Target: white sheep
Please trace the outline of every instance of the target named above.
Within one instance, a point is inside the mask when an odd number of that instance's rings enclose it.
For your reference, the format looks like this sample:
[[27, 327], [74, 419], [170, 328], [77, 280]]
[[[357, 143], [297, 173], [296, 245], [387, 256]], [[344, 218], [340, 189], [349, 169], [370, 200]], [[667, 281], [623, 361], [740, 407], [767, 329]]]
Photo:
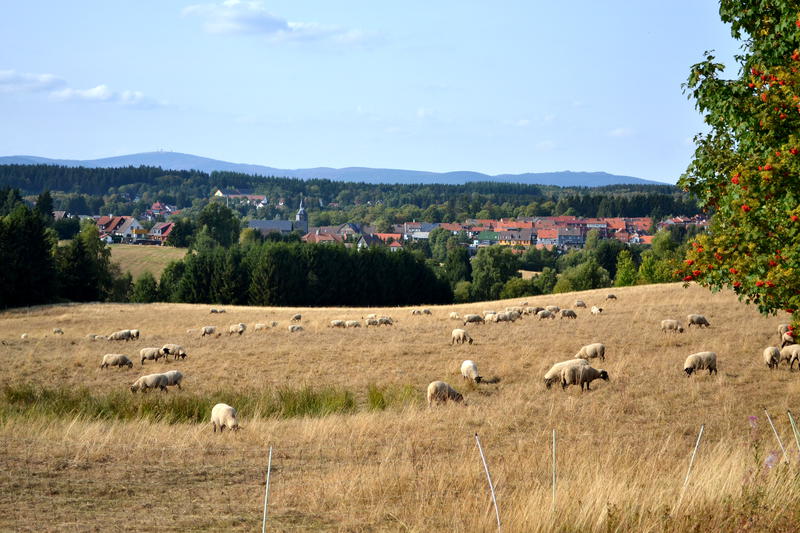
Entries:
[[427, 396], [428, 406], [431, 407], [433, 403], [439, 404], [451, 401], [458, 403], [463, 401], [463, 396], [448, 384], [441, 381], [435, 381], [430, 383], [427, 389]]
[[595, 315], [599, 315], [603, 312], [603, 308], [601, 308], [597, 306], [592, 306], [590, 310], [591, 314]]
[[452, 320], [460, 320], [461, 318], [458, 312], [450, 312], [449, 314], [449, 318]]
[[582, 300], [576, 300], [574, 304], [574, 307], [579, 308], [585, 308], [587, 307], [586, 303]]
[[717, 374], [717, 360], [716, 353], [707, 351], [705, 352], [699, 352], [688, 356], [684, 364], [684, 370], [688, 378], [695, 372], [706, 369], [709, 371], [709, 375], [713, 373]]
[[92, 334], [88, 334], [86, 337], [87, 340], [96, 341], [103, 340], [107, 340], [107, 337], [102, 335]]
[[491, 320], [496, 323], [503, 322], [508, 322], [512, 321], [511, 314], [507, 312], [502, 312], [494, 315], [492, 315]]
[[140, 377], [134, 382], [130, 388], [131, 392], [136, 392], [140, 390], [144, 393], [151, 389], [160, 388], [162, 391], [167, 392], [168, 377], [161, 373], [156, 374], [151, 374]]
[[379, 326], [379, 320], [376, 318], [367, 318], [366, 321], [366, 327], [373, 326]]
[[785, 333], [791, 330], [791, 328], [790, 324], [783, 323], [785, 324], [779, 324], [778, 330], [779, 336], [781, 336]]
[[417, 309], [412, 309], [409, 313], [413, 316], [422, 315], [422, 311], [421, 311]]
[[185, 359], [187, 356], [187, 354], [183, 347], [183, 346], [175, 344], [166, 344], [161, 348], [161, 352], [165, 357], [165, 363], [166, 361], [166, 355], [173, 355], [173, 360], [177, 360], [178, 358]]
[[794, 335], [792, 331], [788, 331], [782, 335], [781, 340], [781, 348], [782, 348], [789, 345], [795, 344], [795, 342]]
[[242, 323], [237, 323], [239, 324], [233, 324], [229, 326], [228, 332], [229, 336], [233, 334], [237, 334], [241, 336], [246, 330], [246, 324]]
[[213, 335], [216, 331], [216, 327], [214, 326], [203, 326], [200, 331], [202, 337]]
[[115, 366], [120, 367], [127, 366], [132, 369], [133, 364], [131, 360], [126, 356], [122, 354], [104, 354], [100, 367], [102, 370], [110, 366]]
[[327, 327], [336, 328], [345, 328], [346, 326], [345, 321], [343, 320], [331, 320], [329, 326]]
[[430, 309], [425, 308], [425, 309], [422, 310], [423, 315], [432, 315], [432, 313]]
[[299, 332], [304, 331], [304, 328], [302, 326], [298, 325], [291, 325], [289, 326], [288, 327], [288, 331], [291, 333]]
[[28, 338], [28, 334], [26, 333], [24, 333], [20, 335], [21, 340], [27, 340]]
[[574, 310], [568, 309], [561, 309], [560, 319], [567, 318], [573, 319], [577, 319], [577, 315]]
[[53, 328], [52, 333], [58, 335], [63, 335], [64, 333], [62, 329], [60, 328]]
[[460, 368], [461, 373], [463, 378], [474, 382], [475, 383], [479, 383], [482, 381], [482, 377], [478, 373], [478, 369], [476, 364], [471, 360], [465, 360], [462, 364]]
[[223, 309], [219, 309], [213, 308], [210, 311], [210, 313], [214, 314], [219, 313], [223, 313], [227, 312]]
[[555, 305], [549, 305], [544, 308], [554, 314], [559, 312], [560, 311], [560, 307]]
[[364, 317], [363, 318], [367, 320], [372, 319], [376, 319], [378, 318], [377, 314], [373, 313], [369, 314]]
[[469, 334], [465, 330], [461, 329], [453, 329], [451, 333], [451, 345], [456, 344], [461, 344], [465, 343], [472, 344], [473, 340]]
[[183, 378], [183, 374], [176, 370], [172, 370], [162, 374], [167, 377], [167, 386], [177, 386], [178, 389], [181, 389], [181, 382]]
[[391, 326], [393, 325], [393, 321], [391, 317], [386, 316], [382, 316], [378, 318], [378, 321], [379, 325], [384, 325]]
[[710, 323], [708, 321], [703, 315], [695, 314], [691, 314], [687, 316], [687, 328], [695, 325], [701, 328], [704, 326], [706, 327], [710, 327]]
[[292, 316], [291, 321], [295, 322], [303, 320], [302, 319], [302, 315], [298, 313]]
[[344, 325], [348, 328], [360, 328], [361, 326], [361, 322], [357, 320], [347, 320]]
[[130, 329], [132, 339], [136, 339], [138, 340], [140, 336], [140, 331], [137, 329], [132, 329], [131, 331]]
[[538, 315], [539, 312], [543, 310], [545, 310], [545, 308], [540, 306], [534, 306], [536, 307], [529, 308], [529, 314], [534, 315]]
[[538, 312], [536, 315], [539, 320], [548, 319], [555, 319], [555, 315], [554, 313], [550, 311], [545, 309]]
[[604, 360], [606, 347], [601, 343], [592, 343], [582, 347], [575, 356], [576, 360], [578, 358], [586, 359], [597, 358]]
[[589, 364], [588, 360], [584, 359], [572, 359], [560, 362], [553, 365], [544, 375], [544, 383], [547, 389], [550, 389], [553, 383], [561, 380], [561, 371], [567, 367], [577, 365], [584, 365], [588, 366]]
[[240, 429], [237, 418], [237, 410], [229, 405], [223, 403], [218, 403], [212, 409], [211, 416], [211, 420], [214, 432], [216, 432], [218, 427], [221, 433], [227, 427], [229, 430], [234, 431]]
[[120, 330], [109, 334], [108, 338], [109, 341], [116, 341], [123, 340], [127, 341], [132, 339], [131, 330]]
[[763, 349], [763, 360], [766, 365], [771, 369], [777, 368], [781, 360], [781, 350], [775, 347], [771, 346]]
[[661, 330], [665, 333], [669, 331], [677, 333], [683, 333], [684, 329], [677, 320], [671, 319], [666, 319], [661, 321]]
[[149, 347], [143, 348], [139, 351], [141, 359], [141, 365], [143, 365], [145, 360], [151, 360], [156, 361], [162, 357], [164, 357], [164, 361], [166, 362], [166, 358], [165, 355], [160, 348]]
[[571, 385], [576, 385], [580, 386], [583, 392], [585, 384], [585, 390], [590, 391], [590, 384], [593, 380], [598, 379], [609, 380], [608, 373], [604, 370], [600, 369], [596, 369], [590, 366], [582, 365], [574, 365], [563, 368], [561, 372], [561, 380], [562, 390]]
[[796, 360], [800, 369], [800, 345], [796, 344], [792, 344], [781, 348], [780, 351], [780, 357], [779, 362], [784, 360], [789, 363], [790, 371], [793, 369], [793, 365]]

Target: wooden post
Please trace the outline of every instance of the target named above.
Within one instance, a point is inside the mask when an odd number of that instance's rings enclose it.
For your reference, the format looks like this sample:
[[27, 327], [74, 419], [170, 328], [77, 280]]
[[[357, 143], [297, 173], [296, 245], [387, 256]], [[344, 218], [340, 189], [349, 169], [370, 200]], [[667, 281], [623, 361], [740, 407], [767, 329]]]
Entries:
[[501, 529], [501, 524], [499, 512], [494, 487], [480, 441], [477, 433], [475, 433], [475, 438], [485, 471], [489, 485], [490, 491], [496, 514], [497, 526], [499, 532]]

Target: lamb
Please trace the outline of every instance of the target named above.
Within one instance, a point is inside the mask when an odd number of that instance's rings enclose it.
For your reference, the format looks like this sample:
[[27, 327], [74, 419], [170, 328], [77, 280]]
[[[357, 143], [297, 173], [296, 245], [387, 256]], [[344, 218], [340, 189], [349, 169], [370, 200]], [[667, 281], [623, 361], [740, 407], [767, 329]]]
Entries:
[[546, 310], [549, 311], [554, 314], [559, 312], [560, 311], [560, 307], [555, 305], [550, 305], [545, 307]]
[[58, 335], [63, 335], [64, 333], [62, 329], [60, 328], [53, 328], [52, 333]]
[[587, 307], [586, 303], [582, 300], [576, 300], [574, 304], [574, 307], [579, 308], [585, 308]]
[[793, 365], [796, 360], [800, 369], [800, 345], [796, 344], [792, 344], [781, 348], [780, 351], [780, 357], [779, 362], [784, 360], [788, 362], [790, 367], [790, 372], [793, 368]]
[[453, 329], [451, 333], [451, 344], [461, 344], [465, 343], [472, 344], [473, 340], [469, 334], [465, 330], [461, 329]]
[[116, 366], [120, 368], [124, 366], [129, 366], [127, 367], [132, 368], [133, 364], [131, 360], [126, 356], [122, 354], [104, 354], [100, 367], [102, 370], [110, 366]]
[[605, 357], [605, 346], [601, 343], [592, 343], [582, 347], [575, 356], [575, 358], [591, 359], [592, 358], [599, 358], [604, 361]]
[[582, 392], [585, 386], [587, 391], [590, 391], [590, 383], [594, 380], [599, 378], [608, 381], [609, 377], [607, 371], [600, 369], [596, 369], [590, 366], [582, 365], [576, 365], [563, 368], [561, 372], [561, 380], [562, 390], [571, 385], [580, 385]]
[[156, 361], [162, 357], [164, 357], [164, 361], [166, 362], [166, 358], [164, 354], [161, 349], [157, 348], [150, 347], [148, 348], [143, 348], [139, 351], [141, 359], [141, 365], [143, 365], [145, 360], [151, 360]]
[[710, 327], [710, 323], [708, 321], [703, 315], [695, 314], [691, 314], [687, 316], [687, 328], [695, 325], [702, 329], [703, 326]]
[[181, 382], [183, 378], [183, 374], [176, 370], [172, 370], [162, 374], [167, 377], [167, 386], [177, 386], [178, 389], [181, 389]]
[[203, 337], [213, 335], [216, 331], [216, 327], [214, 326], [203, 326], [200, 331], [201, 335], [199, 336]]
[[356, 320], [349, 320], [345, 322], [345, 326], [348, 328], [359, 328], [362, 326], [361, 325], [360, 321]]
[[245, 331], [246, 329], [246, 324], [242, 323], [238, 323], [240, 324], [234, 324], [229, 326], [228, 332], [229, 336], [233, 334], [237, 334], [241, 336]]
[[460, 320], [461, 318], [458, 312], [452, 312], [449, 314], [449, 318], [452, 320]]
[[267, 325], [263, 323], [256, 323], [254, 326], [254, 331], [259, 331], [267, 329]]
[[477, 365], [473, 361], [469, 360], [465, 360], [462, 364], [460, 368], [461, 373], [463, 378], [472, 381], [476, 384], [482, 382], [482, 377], [478, 373]]
[[684, 329], [677, 320], [670, 319], [666, 319], [661, 321], [661, 330], [665, 333], [669, 331], [679, 333], [683, 333]]
[[538, 312], [536, 315], [539, 320], [548, 319], [555, 319], [555, 317], [554, 313], [550, 312], [551, 311], [545, 309]]
[[775, 347], [771, 346], [764, 349], [763, 354], [763, 360], [766, 365], [771, 369], [777, 368], [781, 360], [781, 350]]
[[211, 416], [211, 420], [214, 432], [216, 433], [218, 427], [221, 432], [227, 427], [229, 430], [234, 431], [240, 429], [237, 418], [237, 410], [229, 405], [222, 403], [218, 403], [212, 409]]
[[154, 389], [158, 388], [165, 392], [167, 392], [168, 377], [163, 374], [158, 374], [151, 374], [140, 377], [134, 382], [130, 388], [131, 392], [135, 393], [140, 390], [144, 393], [150, 389]]
[[562, 309], [561, 312], [560, 319], [566, 318], [575, 319], [577, 318], [576, 312], [570, 309]]
[[560, 362], [553, 365], [544, 375], [544, 383], [547, 389], [550, 389], [553, 383], [561, 380], [561, 373], [563, 369], [570, 366], [581, 365], [589, 366], [588, 360], [584, 359], [571, 359], [569, 360]]
[[709, 371], [709, 375], [713, 373], [717, 374], [717, 364], [716, 353], [707, 351], [689, 355], [684, 364], [684, 370], [688, 378], [695, 372], [706, 369]]
[[108, 338], [109, 341], [116, 341], [123, 340], [127, 341], [132, 339], [131, 330], [120, 330], [109, 334]]
[[448, 401], [452, 401], [458, 403], [463, 401], [463, 396], [448, 384], [441, 381], [435, 381], [430, 383], [427, 389], [427, 396], [428, 406], [431, 407], [434, 402], [437, 404], [445, 403]]
[[590, 310], [591, 314], [596, 315], [600, 315], [603, 311], [603, 309], [597, 306], [592, 306]]
[[302, 315], [298, 313], [292, 316], [291, 321], [296, 322], [301, 321], [302, 319]]
[[173, 344], [166, 344], [161, 348], [161, 352], [165, 355], [165, 363], [166, 361], [166, 356], [172, 354], [175, 361], [179, 358], [184, 359], [188, 356], [184, 349], [181, 345]]
[[345, 321], [343, 320], [331, 320], [329, 326], [327, 327], [336, 328], [345, 328], [346, 326]]
[[302, 326], [298, 325], [291, 325], [289, 326], [288, 327], [288, 331], [291, 333], [299, 332], [304, 331], [304, 328]]

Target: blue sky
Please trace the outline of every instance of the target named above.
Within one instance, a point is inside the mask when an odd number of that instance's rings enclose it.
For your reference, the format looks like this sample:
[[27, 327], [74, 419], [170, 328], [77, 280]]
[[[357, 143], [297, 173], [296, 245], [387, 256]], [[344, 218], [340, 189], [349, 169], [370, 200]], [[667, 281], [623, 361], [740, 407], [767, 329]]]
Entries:
[[692, 153], [691, 137], [703, 128], [701, 118], [680, 90], [691, 66], [710, 48], [728, 65], [738, 46], [718, 17], [718, 3], [705, 0], [646, 1], [612, 0], [478, 2], [474, 1], [250, 1], [142, 0], [136, 2], [30, 0], [4, 4], [0, 18], [0, 155], [37, 155], [46, 157], [86, 159], [165, 149], [232, 161], [285, 168], [364, 166], [440, 171], [471, 170], [493, 174], [568, 170], [601, 171], [672, 182], [685, 170]]

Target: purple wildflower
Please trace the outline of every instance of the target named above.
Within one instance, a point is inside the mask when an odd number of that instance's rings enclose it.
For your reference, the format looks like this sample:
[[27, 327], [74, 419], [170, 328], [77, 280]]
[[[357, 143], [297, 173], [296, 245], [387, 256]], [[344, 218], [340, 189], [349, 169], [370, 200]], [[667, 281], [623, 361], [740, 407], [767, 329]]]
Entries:
[[749, 416], [748, 419], [751, 429], [756, 429], [757, 427], [757, 423], [758, 417], [756, 416]]

